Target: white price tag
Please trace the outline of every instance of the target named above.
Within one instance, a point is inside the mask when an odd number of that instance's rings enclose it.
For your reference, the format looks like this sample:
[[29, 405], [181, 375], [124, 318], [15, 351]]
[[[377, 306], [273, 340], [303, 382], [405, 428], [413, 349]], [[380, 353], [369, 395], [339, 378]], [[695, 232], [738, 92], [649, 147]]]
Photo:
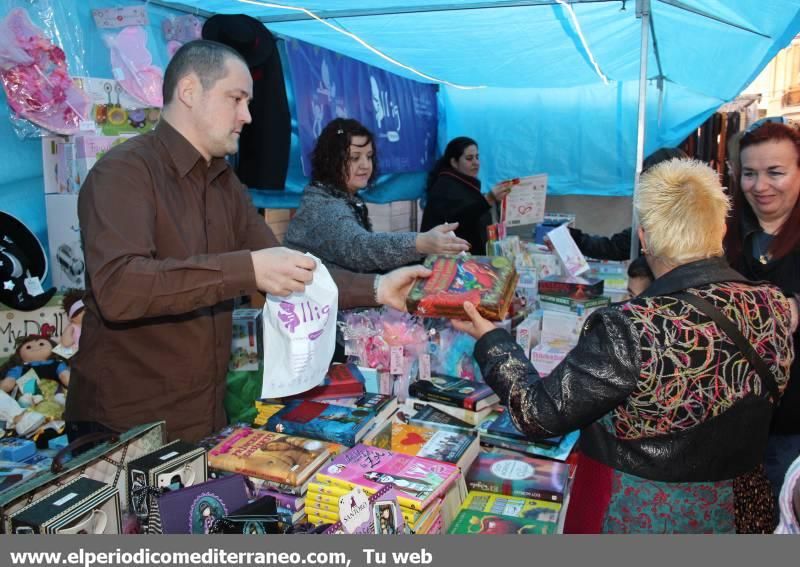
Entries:
[[402, 346], [392, 346], [390, 352], [390, 373], [394, 375], [398, 375], [403, 374], [404, 366], [404, 350]]
[[81, 120], [79, 123], [79, 129], [82, 131], [90, 131], [94, 132], [97, 128], [95, 121], [91, 120]]
[[39, 278], [35, 276], [30, 276], [32, 277], [25, 278], [24, 283], [28, 294], [35, 297], [43, 294], [44, 292]]
[[419, 378], [422, 380], [430, 380], [431, 376], [431, 360], [429, 354], [422, 354], [419, 359]]

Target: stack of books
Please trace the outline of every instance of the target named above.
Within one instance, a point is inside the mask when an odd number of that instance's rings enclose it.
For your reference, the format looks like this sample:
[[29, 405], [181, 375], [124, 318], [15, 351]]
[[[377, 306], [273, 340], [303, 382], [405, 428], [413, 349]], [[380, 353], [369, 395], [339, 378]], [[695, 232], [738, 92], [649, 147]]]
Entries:
[[423, 402], [462, 421], [466, 422], [472, 425], [478, 425], [487, 417], [499, 402], [499, 398], [490, 387], [482, 383], [454, 377], [433, 375], [429, 380], [419, 380], [409, 385], [410, 403], [416, 403]]
[[499, 449], [506, 450], [527, 455], [542, 456], [552, 459], [563, 461], [568, 457], [579, 436], [579, 432], [575, 431], [565, 435], [534, 441], [529, 440], [523, 433], [518, 430], [511, 420], [507, 411], [491, 413], [477, 428], [480, 435], [480, 444], [492, 451]]
[[239, 473], [248, 477], [255, 488], [254, 498], [270, 495], [274, 496], [278, 505], [278, 513], [283, 515], [283, 520], [293, 524], [303, 520], [305, 514], [303, 498], [308, 489], [309, 482], [320, 467], [330, 460], [332, 454], [337, 454], [344, 449], [341, 445], [251, 428], [236, 428], [208, 452], [208, 463], [210, 470], [224, 473]]
[[464, 534], [468, 533], [495, 534], [527, 533], [548, 534], [557, 532], [569, 471], [568, 465], [547, 460], [522, 457], [512, 457], [497, 453], [482, 453], [467, 474], [466, 481], [470, 492], [449, 529], [449, 533]]
[[339, 499], [357, 487], [361, 487], [366, 494], [373, 494], [389, 484], [396, 490], [396, 497], [406, 524], [413, 533], [434, 533], [438, 529], [445, 529], [453, 519], [466, 494], [466, 489], [461, 472], [455, 465], [359, 444], [338, 456], [330, 463], [318, 471], [308, 489], [306, 500], [306, 511], [310, 522], [319, 524], [339, 521]]

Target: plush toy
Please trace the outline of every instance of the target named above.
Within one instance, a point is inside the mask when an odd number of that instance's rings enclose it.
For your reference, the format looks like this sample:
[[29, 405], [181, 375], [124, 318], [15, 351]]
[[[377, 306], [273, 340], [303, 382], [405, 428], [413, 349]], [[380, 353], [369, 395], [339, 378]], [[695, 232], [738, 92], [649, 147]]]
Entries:
[[3, 367], [0, 376], [4, 376], [0, 384], [0, 389], [7, 393], [11, 393], [17, 385], [17, 380], [30, 370], [34, 370], [40, 380], [52, 380], [68, 388], [70, 372], [65, 360], [53, 353], [53, 348], [57, 345], [46, 335], [28, 335], [17, 339], [15, 353]]
[[25, 409], [6, 392], [0, 390], [0, 421], [5, 422], [7, 428], [15, 431], [17, 435], [24, 436], [28, 435], [34, 432], [46, 422], [46, 417], [33, 410]]
[[62, 301], [62, 308], [68, 315], [69, 323], [63, 331], [60, 341], [62, 346], [73, 351], [78, 351], [82, 321], [85, 311], [85, 307], [82, 299], [84, 294], [84, 290], [72, 289], [66, 292]]

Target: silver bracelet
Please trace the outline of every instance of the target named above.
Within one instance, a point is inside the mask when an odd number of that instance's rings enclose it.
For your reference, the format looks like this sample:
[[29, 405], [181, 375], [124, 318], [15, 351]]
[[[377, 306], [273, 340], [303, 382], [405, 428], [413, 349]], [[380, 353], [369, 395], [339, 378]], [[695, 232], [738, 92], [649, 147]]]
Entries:
[[376, 275], [374, 280], [373, 287], [373, 294], [374, 300], [376, 304], [380, 304], [379, 300], [378, 299], [378, 292], [380, 283], [382, 276], [380, 275]]

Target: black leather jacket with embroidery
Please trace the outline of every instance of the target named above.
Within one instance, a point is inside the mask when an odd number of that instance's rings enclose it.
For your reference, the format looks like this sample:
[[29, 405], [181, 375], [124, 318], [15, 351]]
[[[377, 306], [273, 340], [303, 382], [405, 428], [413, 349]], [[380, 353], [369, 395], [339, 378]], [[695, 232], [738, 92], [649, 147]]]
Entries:
[[676, 482], [728, 480], [752, 470], [761, 463], [773, 408], [766, 388], [734, 344], [705, 314], [669, 295], [685, 290], [705, 298], [735, 322], [772, 370], [780, 389], [785, 388], [793, 355], [788, 303], [781, 291], [772, 286], [748, 282], [719, 258], [685, 264], [656, 280], [646, 294], [630, 302], [598, 310], [586, 320], [579, 343], [547, 377], [541, 379], [523, 351], [503, 329], [489, 332], [476, 343], [475, 354], [487, 383], [497, 392], [518, 428], [533, 440], [581, 429], [580, 449], [588, 456], [618, 470], [653, 480]]

